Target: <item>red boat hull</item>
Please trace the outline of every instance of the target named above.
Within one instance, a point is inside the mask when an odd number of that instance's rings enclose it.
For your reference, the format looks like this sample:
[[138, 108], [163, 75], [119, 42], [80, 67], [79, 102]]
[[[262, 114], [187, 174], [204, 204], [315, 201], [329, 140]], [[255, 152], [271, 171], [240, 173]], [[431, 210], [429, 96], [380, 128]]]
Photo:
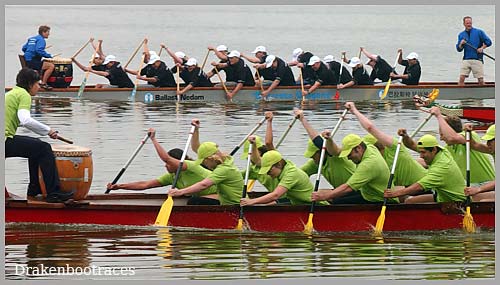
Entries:
[[[70, 224], [91, 224], [148, 226], [153, 225], [161, 205], [162, 199], [151, 200], [142, 204], [133, 203], [129, 200], [124, 199], [120, 202], [100, 203], [90, 200], [89, 203], [73, 205], [38, 203], [32, 204], [25, 201], [9, 201], [6, 205], [5, 218], [7, 222], [24, 222]], [[384, 231], [442, 230], [462, 227], [463, 214], [461, 206], [454, 203], [442, 204], [388, 205], [385, 218]], [[313, 220], [314, 230], [321, 232], [335, 232], [368, 231], [372, 230], [380, 214], [381, 205], [337, 205], [333, 206], [317, 206]], [[247, 229], [265, 232], [299, 232], [303, 230], [308, 218], [309, 206], [254, 206], [245, 208], [245, 225]], [[174, 206], [169, 222], [169, 226], [219, 230], [227, 230], [234, 229], [238, 223], [239, 206]], [[471, 212], [478, 228], [495, 229], [494, 202], [483, 202], [471, 204]]]

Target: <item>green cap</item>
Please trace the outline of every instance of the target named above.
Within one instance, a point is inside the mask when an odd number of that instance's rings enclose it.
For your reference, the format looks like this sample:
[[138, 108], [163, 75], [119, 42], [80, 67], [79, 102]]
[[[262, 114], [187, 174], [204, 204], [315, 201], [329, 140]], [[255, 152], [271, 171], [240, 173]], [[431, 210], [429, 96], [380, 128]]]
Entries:
[[213, 142], [203, 142], [199, 147], [197, 153], [198, 158], [197, 159], [195, 162], [195, 164], [200, 165], [203, 161], [206, 158], [214, 154], [218, 151], [217, 144], [216, 144]]
[[488, 128], [486, 134], [480, 139], [488, 141], [495, 139], [495, 123]]
[[277, 151], [276, 150], [272, 150], [267, 152], [263, 155], [263, 156], [261, 160], [261, 167], [259, 171], [259, 174], [267, 174], [267, 173], [275, 163], [279, 162], [282, 158], [281, 154]]
[[378, 140], [371, 134], [367, 134], [367, 135], [363, 137], [363, 140], [365, 143], [374, 145], [376, 144]]
[[437, 147], [442, 149], [443, 147], [440, 146], [435, 136], [429, 135], [431, 134], [427, 134], [423, 136], [418, 140], [417, 145], [418, 148], [433, 147]]
[[362, 141], [362, 140], [358, 135], [352, 134], [348, 134], [350, 135], [345, 136], [342, 141], [342, 150], [339, 156], [340, 157], [347, 157], [350, 153], [354, 147], [358, 146]]
[[[247, 159], [249, 147], [250, 143], [249, 143], [248, 139], [247, 139], [244, 144], [243, 152], [240, 158], [243, 159]], [[262, 140], [260, 136], [255, 136], [256, 140], [256, 143], [257, 149], [264, 145], [263, 144]], [[254, 148], [253, 151], [256, 151]]]
[[310, 138], [308, 141], [308, 143], [307, 148], [304, 154], [304, 157], [309, 158], [311, 158], [316, 152], [320, 150], [313, 142]]

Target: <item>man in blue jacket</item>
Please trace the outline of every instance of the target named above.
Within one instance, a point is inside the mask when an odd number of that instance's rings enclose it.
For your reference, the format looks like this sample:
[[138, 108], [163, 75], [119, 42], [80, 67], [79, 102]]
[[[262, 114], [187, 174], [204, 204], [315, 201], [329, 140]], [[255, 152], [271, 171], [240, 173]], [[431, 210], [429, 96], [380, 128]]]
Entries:
[[458, 36], [458, 41], [456, 45], [456, 48], [458, 52], [464, 51], [463, 59], [460, 71], [459, 85], [464, 85], [465, 78], [467, 78], [472, 70], [473, 75], [478, 81], [480, 85], [484, 84], [483, 51], [486, 47], [491, 46], [492, 42], [483, 30], [472, 27], [472, 18], [466, 15], [463, 19], [463, 24], [465, 28]]
[[45, 39], [49, 37], [50, 31], [50, 26], [41, 25], [38, 31], [38, 35], [28, 38], [27, 42], [23, 45], [22, 49], [26, 63], [28, 67], [35, 70], [39, 72], [41, 79], [42, 77], [40, 87], [47, 89], [53, 89], [47, 85], [47, 81], [53, 71], [55, 67], [53, 63], [42, 61], [42, 57], [45, 58], [52, 58], [52, 55], [45, 51], [46, 45]]

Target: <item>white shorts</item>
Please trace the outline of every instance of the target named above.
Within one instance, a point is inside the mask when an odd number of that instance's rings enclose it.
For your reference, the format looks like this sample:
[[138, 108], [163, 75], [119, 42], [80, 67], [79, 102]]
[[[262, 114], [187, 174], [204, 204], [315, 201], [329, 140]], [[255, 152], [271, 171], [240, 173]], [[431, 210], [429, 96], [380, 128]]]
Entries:
[[462, 64], [460, 71], [460, 75], [463, 76], [468, 77], [471, 71], [472, 71], [473, 76], [478, 79], [484, 77], [483, 63], [481, 61], [477, 60], [464, 60], [463, 59]]

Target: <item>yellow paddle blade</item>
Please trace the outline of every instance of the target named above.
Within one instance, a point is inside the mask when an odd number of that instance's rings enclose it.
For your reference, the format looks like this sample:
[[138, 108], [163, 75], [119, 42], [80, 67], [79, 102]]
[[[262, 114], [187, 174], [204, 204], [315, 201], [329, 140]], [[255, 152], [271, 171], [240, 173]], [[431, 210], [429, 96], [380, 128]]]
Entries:
[[238, 221], [238, 223], [235, 229], [241, 231], [243, 230], [243, 219], [240, 218]]
[[255, 180], [250, 180], [248, 184], [247, 191], [247, 192], [251, 192], [255, 184]]
[[304, 234], [308, 234], [308, 235], [312, 234], [313, 230], [314, 230], [313, 223], [313, 214], [315, 213], [309, 213], [307, 225], [306, 223], [305, 228], [303, 232]]
[[155, 225], [160, 226], [167, 226], [168, 224], [169, 218], [172, 211], [173, 205], [174, 204], [173, 200], [171, 196], [168, 196], [167, 200], [164, 201], [156, 219], [155, 224]]
[[468, 205], [466, 208], [466, 212], [463, 219], [463, 229], [468, 233], [475, 233], [476, 231], [476, 226], [472, 216], [470, 212], [470, 208]]
[[380, 98], [382, 101], [385, 98], [388, 92], [391, 82], [391, 78], [390, 77], [386, 85], [383, 93], [381, 97]]
[[383, 205], [381, 211], [381, 212], [377, 220], [373, 235], [374, 234], [376, 236], [381, 236], [385, 220], [385, 215], [386, 207], [387, 206]]

